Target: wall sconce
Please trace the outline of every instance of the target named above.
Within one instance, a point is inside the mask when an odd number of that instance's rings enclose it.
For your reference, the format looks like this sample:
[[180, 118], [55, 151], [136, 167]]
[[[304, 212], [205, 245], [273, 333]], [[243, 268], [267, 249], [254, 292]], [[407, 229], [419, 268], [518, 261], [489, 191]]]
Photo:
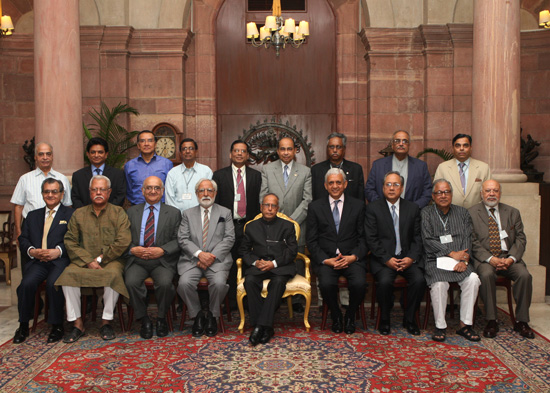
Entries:
[[543, 28], [550, 28], [550, 10], [544, 10], [539, 12], [539, 26]]
[[2, 15], [2, 9], [1, 0], [0, 1], [0, 17], [1, 15], [0, 22], [0, 36], [7, 36], [12, 35], [14, 30], [14, 26], [10, 16], [4, 15]]

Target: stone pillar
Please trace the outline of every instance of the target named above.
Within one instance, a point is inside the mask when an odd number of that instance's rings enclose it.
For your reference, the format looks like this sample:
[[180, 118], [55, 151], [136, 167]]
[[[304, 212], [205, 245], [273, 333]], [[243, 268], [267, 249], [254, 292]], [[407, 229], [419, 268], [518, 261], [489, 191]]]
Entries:
[[79, 26], [79, 0], [34, 0], [34, 41], [35, 45], [34, 56], [35, 112], [36, 142], [47, 141], [54, 147], [54, 169], [68, 175], [83, 166], [82, 98], [81, 89], [80, 33]]
[[472, 116], [473, 156], [489, 163], [494, 178], [502, 182], [526, 182], [526, 177], [520, 169], [520, 9], [519, 2], [504, 0], [485, 0], [474, 2], [474, 40], [473, 63]]

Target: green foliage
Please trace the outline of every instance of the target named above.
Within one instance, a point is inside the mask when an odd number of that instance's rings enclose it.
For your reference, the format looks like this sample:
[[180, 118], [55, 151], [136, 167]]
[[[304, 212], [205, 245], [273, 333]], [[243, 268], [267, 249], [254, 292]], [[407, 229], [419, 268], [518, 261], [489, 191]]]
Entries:
[[[106, 162], [107, 165], [117, 168], [122, 168], [127, 159], [128, 153], [126, 152], [137, 144], [131, 140], [140, 132], [138, 131], [128, 131], [122, 126], [116, 122], [116, 118], [121, 114], [130, 114], [139, 115], [138, 110], [126, 104], [120, 103], [111, 110], [107, 106], [103, 101], [99, 112], [94, 108], [88, 112], [97, 124], [87, 126], [83, 123], [84, 132], [88, 141], [95, 136], [100, 137], [106, 140], [109, 146], [109, 155]], [[88, 162], [87, 157], [84, 158]]]
[[441, 158], [445, 161], [449, 160], [453, 158], [453, 154], [443, 149], [439, 149], [427, 148], [418, 153], [416, 157], [418, 158], [427, 153], [431, 153], [435, 154]]

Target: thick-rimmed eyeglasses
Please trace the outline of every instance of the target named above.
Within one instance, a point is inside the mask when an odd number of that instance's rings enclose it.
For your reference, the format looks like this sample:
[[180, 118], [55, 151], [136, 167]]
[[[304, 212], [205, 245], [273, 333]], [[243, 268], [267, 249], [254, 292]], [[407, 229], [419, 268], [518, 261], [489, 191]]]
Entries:
[[393, 143], [396, 144], [409, 144], [409, 140], [407, 139], [393, 139]]
[[60, 193], [61, 192], [57, 189], [53, 190], [46, 190], [42, 191], [42, 194], [44, 195], [53, 194], [51, 195], [56, 195]]
[[163, 189], [163, 187], [159, 186], [146, 186], [142, 188], [144, 189], [144, 190], [149, 192], [155, 190], [153, 191], [157, 191], [157, 192]]
[[437, 196], [439, 196], [444, 195], [442, 194], [447, 195], [452, 194], [452, 191], [450, 190], [446, 190], [442, 191], [440, 190], [432, 193]]

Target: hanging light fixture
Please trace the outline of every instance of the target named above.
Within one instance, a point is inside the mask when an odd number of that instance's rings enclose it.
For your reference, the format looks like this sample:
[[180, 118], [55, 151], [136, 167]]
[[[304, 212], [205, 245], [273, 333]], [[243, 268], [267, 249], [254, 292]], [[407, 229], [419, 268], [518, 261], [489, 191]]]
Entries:
[[4, 15], [2, 13], [2, 7], [1, 0], [0, 1], [0, 17], [1, 15], [0, 22], [0, 36], [7, 36], [12, 35], [14, 30], [14, 26], [10, 16]]
[[[246, 35], [249, 43], [256, 47], [266, 47], [264, 48], [274, 47], [278, 58], [281, 47], [285, 48], [286, 44], [292, 45], [296, 49], [306, 42], [306, 38], [309, 34], [309, 25], [307, 21], [301, 21], [297, 27], [294, 19], [290, 18], [284, 20], [281, 15], [281, 11], [280, 0], [273, 0], [273, 4], [272, 9], [273, 15], [267, 16], [264, 26], [260, 27], [259, 32], [255, 22], [247, 23], [247, 30]], [[259, 37], [258, 42], [256, 39]]]
[[543, 28], [550, 28], [550, 10], [544, 10], [539, 12], [539, 26]]

